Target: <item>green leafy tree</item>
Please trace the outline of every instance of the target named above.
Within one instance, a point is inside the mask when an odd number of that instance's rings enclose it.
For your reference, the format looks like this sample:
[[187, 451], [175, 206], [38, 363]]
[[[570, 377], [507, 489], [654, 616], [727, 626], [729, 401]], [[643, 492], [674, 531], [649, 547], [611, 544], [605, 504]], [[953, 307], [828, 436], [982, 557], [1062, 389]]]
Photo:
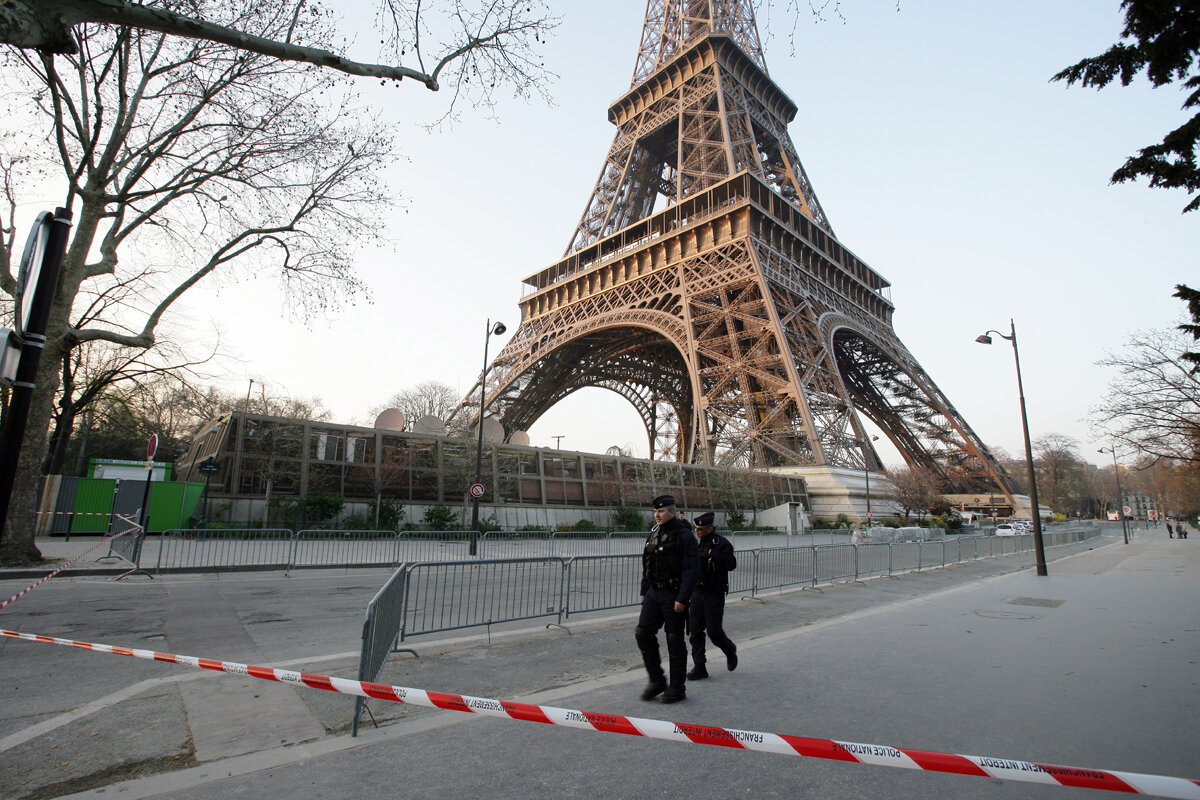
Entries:
[[[1200, 109], [1200, 5], [1193, 0], [1124, 0], [1121, 4], [1125, 19], [1120, 41], [1098, 56], [1086, 58], [1056, 74], [1052, 79], [1101, 89], [1118, 79], [1126, 87], [1141, 73], [1155, 88], [1179, 82], [1186, 93], [1182, 109]], [[1197, 164], [1197, 143], [1200, 138], [1200, 114], [1199, 110], [1182, 125], [1165, 135], [1162, 142], [1143, 148], [1112, 174], [1111, 181], [1117, 184], [1146, 177], [1152, 187], [1185, 189], [1190, 196], [1200, 190], [1200, 168]], [[1200, 209], [1200, 196], [1196, 196], [1183, 208], [1184, 213]]]
[[[1193, 289], [1183, 284], [1175, 286], [1176, 291], [1172, 296], [1184, 300], [1188, 306], [1188, 310], [1192, 323], [1185, 323], [1178, 326], [1179, 330], [1191, 336], [1193, 342], [1200, 341], [1200, 291]], [[1181, 359], [1193, 365], [1192, 370], [1193, 374], [1200, 370], [1200, 352], [1189, 352], [1182, 353]]]

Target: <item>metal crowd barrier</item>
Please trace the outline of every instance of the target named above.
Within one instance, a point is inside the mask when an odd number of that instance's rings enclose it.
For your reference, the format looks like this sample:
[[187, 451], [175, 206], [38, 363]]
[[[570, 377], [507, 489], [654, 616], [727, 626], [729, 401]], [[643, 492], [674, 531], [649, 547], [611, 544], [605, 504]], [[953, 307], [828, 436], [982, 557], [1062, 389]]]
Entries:
[[[406, 585], [407, 572], [402, 569], [395, 572], [369, 603], [364, 624], [358, 676], [358, 680], [364, 682], [376, 682], [398, 639], [403, 620], [404, 608], [403, 596]], [[361, 715], [366, 706], [366, 698], [356, 697], [354, 715], [352, 723], [352, 736], [356, 736]]]
[[[639, 603], [641, 553], [611, 554], [404, 563], [370, 603], [364, 627], [359, 680], [376, 682], [390, 652], [406, 637], [552, 616], [559, 623], [573, 614], [635, 606]], [[806, 586], [937, 567], [984, 557], [1032, 550], [1032, 535], [1011, 537], [971, 536], [945, 541], [768, 547], [738, 551], [738, 569], [730, 574], [730, 594], [749, 594], [796, 585]], [[1047, 548], [1072, 543], [1099, 535], [1100, 529], [1044, 533]], [[535, 546], [554, 544], [555, 536], [530, 537]], [[354, 734], [365, 703], [360, 698], [355, 705]]]
[[295, 542], [295, 533], [287, 529], [177, 529], [164, 531], [158, 541], [156, 571], [255, 567], [265, 569], [286, 569], [290, 566]]
[[561, 620], [565, 577], [564, 559], [550, 557], [404, 564], [400, 569], [406, 573], [403, 599], [405, 610], [399, 634], [400, 642], [407, 636], [551, 616]]
[[108, 553], [96, 561], [102, 561], [108, 558], [119, 558], [132, 565], [134, 571], [139, 571], [142, 546], [144, 541], [144, 531], [140, 524], [131, 516], [127, 515], [113, 514], [114, 527], [122, 527], [120, 533], [110, 540]]

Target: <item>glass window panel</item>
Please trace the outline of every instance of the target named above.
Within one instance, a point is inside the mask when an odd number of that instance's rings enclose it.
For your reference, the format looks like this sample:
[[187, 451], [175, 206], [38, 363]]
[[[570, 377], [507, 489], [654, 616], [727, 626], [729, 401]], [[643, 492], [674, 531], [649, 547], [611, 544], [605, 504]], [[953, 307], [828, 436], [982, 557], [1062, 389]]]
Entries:
[[342, 494], [342, 466], [335, 464], [310, 463], [308, 475], [308, 493], [323, 493]]
[[540, 481], [535, 479], [523, 479], [521, 482], [521, 502], [540, 503], [542, 499]]
[[416, 501], [439, 501], [438, 486], [438, 476], [436, 471], [420, 470], [412, 470], [412, 491], [411, 500]]

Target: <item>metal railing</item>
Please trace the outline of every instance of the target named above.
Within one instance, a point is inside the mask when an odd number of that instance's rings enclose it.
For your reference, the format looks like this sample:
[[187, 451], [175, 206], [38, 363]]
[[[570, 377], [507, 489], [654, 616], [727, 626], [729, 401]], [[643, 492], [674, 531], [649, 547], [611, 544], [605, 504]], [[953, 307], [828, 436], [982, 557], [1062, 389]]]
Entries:
[[295, 533], [287, 529], [177, 529], [164, 531], [157, 541], [158, 548], [155, 570], [218, 570], [222, 568], [288, 569], [295, 547]]
[[[358, 676], [358, 680], [364, 682], [376, 682], [388, 657], [396, 644], [403, 621], [404, 607], [403, 597], [407, 572], [399, 569], [376, 594], [367, 607], [363, 631]], [[361, 715], [366, 706], [364, 697], [356, 697], [354, 714], [352, 722], [352, 736], [356, 736]]]
[[140, 556], [144, 539], [144, 531], [140, 524], [130, 515], [114, 514], [113, 519], [114, 527], [120, 527], [121, 531], [110, 540], [108, 554], [96, 560], [101, 561], [108, 558], [119, 558], [131, 564], [136, 571], [139, 567]]
[[[404, 563], [368, 606], [358, 679], [376, 681], [389, 653], [407, 637], [553, 616], [558, 623], [574, 614], [636, 606], [640, 600], [641, 554], [550, 556], [523, 558]], [[1033, 536], [1008, 537], [973, 536], [934, 541], [765, 547], [737, 551], [738, 569], [730, 574], [730, 593], [755, 595], [767, 590], [799, 585], [803, 586], [928, 569], [977, 559], [1033, 550]], [[1098, 536], [1101, 529], [1044, 533], [1045, 546], [1055, 547]], [[553, 545], [555, 536], [531, 537], [534, 546]], [[358, 701], [355, 709], [354, 731], [364, 704]]]
[[404, 612], [398, 637], [401, 642], [407, 636], [551, 616], [562, 619], [565, 571], [564, 559], [549, 557], [471, 561], [425, 562], [403, 565], [399, 570], [405, 573]]

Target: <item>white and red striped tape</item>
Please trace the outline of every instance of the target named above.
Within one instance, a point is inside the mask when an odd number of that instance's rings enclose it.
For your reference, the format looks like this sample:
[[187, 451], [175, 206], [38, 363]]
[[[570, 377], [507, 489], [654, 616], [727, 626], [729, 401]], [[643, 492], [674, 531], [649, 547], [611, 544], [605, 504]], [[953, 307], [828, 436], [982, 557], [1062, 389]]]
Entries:
[[747, 750], [1059, 786], [1069, 786], [1190, 800], [1200, 800], [1200, 781], [1146, 774], [1071, 767], [1004, 759], [933, 752], [880, 745], [793, 736], [605, 714], [430, 691], [236, 663], [0, 630], [2, 636], [188, 666], [346, 694], [414, 705], [604, 732], [619, 733], [685, 743], [713, 745]]
[[[0, 603], [0, 609], [10, 604], [71, 566], [83, 558], [89, 553], [118, 537], [137, 529], [137, 525], [133, 527], [116, 533], [97, 543], [72, 559], [8, 599]], [[129, 519], [119, 517], [128, 523]]]

